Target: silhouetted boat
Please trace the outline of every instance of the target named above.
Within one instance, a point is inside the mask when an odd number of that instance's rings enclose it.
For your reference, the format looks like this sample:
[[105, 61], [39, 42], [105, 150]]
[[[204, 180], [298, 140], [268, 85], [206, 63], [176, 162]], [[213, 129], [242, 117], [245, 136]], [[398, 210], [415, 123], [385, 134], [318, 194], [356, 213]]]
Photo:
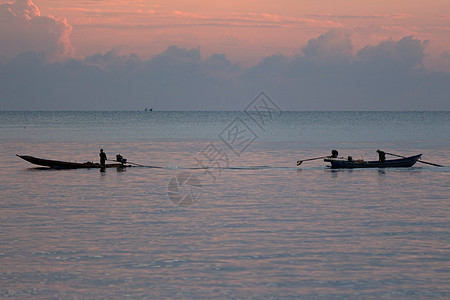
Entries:
[[36, 165], [48, 167], [56, 169], [68, 169], [91, 168], [117, 168], [130, 167], [130, 165], [119, 163], [113, 163], [102, 165], [98, 163], [88, 162], [82, 163], [62, 161], [43, 159], [30, 156], [23, 155], [19, 155], [15, 154], [24, 160]]
[[324, 161], [331, 163], [331, 168], [337, 169], [338, 168], [381, 168], [396, 167], [394, 168], [403, 167], [412, 167], [420, 158], [422, 154], [398, 159], [388, 160], [383, 162], [377, 161], [373, 161], [353, 160], [338, 158], [325, 158]]

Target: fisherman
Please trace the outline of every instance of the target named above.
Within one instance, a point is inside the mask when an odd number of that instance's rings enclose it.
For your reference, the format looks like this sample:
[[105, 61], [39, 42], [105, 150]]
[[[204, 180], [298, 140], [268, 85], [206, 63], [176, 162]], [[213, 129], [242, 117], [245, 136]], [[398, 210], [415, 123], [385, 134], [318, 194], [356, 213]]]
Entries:
[[383, 162], [381, 163], [385, 162], [386, 158], [386, 156], [385, 152], [378, 149], [376, 152], [378, 153], [379, 157], [379, 162]]
[[338, 156], [338, 151], [336, 150], [332, 150], [331, 154], [332, 152], [331, 158], [337, 158]]
[[107, 159], [106, 153], [102, 150], [104, 149], [100, 149], [100, 154], [99, 152], [100, 160], [100, 165], [105, 165], [105, 162]]
[[117, 154], [116, 157], [116, 161], [121, 163], [124, 164], [127, 162], [127, 159], [122, 156], [121, 154]]

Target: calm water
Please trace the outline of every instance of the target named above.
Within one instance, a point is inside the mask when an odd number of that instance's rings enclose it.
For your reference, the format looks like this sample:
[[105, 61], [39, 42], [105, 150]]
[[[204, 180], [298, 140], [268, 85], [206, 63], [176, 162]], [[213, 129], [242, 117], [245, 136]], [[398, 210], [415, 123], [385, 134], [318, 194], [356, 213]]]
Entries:
[[[450, 166], [450, 112], [287, 112], [265, 115], [223, 112], [0, 112], [0, 152], [3, 156], [0, 165], [0, 298], [81, 298], [266, 299], [448, 299], [450, 295], [450, 167], [439, 168], [420, 163], [409, 169], [330, 170], [322, 160], [306, 162], [297, 169], [295, 160], [328, 155], [332, 149], [355, 158], [376, 159], [376, 148], [403, 155], [423, 154], [423, 160]], [[124, 170], [43, 170], [17, 158], [16, 153], [45, 158], [76, 161], [98, 161], [99, 148], [104, 148], [110, 159], [119, 153], [138, 166]]]

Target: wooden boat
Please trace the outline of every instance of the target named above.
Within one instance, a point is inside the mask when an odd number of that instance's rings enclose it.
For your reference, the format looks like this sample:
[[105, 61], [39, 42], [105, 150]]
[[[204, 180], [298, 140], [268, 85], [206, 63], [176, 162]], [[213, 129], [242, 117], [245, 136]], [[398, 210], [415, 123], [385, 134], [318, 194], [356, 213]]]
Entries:
[[385, 168], [392, 167], [396, 168], [403, 167], [411, 167], [420, 159], [422, 154], [398, 159], [389, 160], [383, 161], [385, 162], [375, 161], [352, 160], [340, 158], [333, 158], [329, 157], [324, 159], [325, 162], [331, 162], [331, 168], [335, 169], [340, 168]]
[[119, 163], [113, 163], [102, 165], [98, 163], [88, 162], [83, 163], [51, 160], [33, 157], [31, 156], [21, 155], [15, 154], [24, 160], [36, 165], [48, 167], [56, 169], [68, 169], [91, 168], [119, 168], [130, 167], [130, 165]]

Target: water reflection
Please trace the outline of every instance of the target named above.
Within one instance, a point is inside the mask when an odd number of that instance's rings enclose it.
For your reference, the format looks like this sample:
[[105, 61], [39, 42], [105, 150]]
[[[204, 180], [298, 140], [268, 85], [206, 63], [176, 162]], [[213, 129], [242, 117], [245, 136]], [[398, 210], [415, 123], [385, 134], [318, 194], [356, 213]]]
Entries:
[[386, 170], [384, 169], [378, 169], [378, 173], [381, 177], [382, 176], [386, 175]]
[[330, 172], [332, 176], [330, 177], [333, 179], [337, 179], [338, 177], [339, 170], [335, 169], [329, 169], [329, 173]]

